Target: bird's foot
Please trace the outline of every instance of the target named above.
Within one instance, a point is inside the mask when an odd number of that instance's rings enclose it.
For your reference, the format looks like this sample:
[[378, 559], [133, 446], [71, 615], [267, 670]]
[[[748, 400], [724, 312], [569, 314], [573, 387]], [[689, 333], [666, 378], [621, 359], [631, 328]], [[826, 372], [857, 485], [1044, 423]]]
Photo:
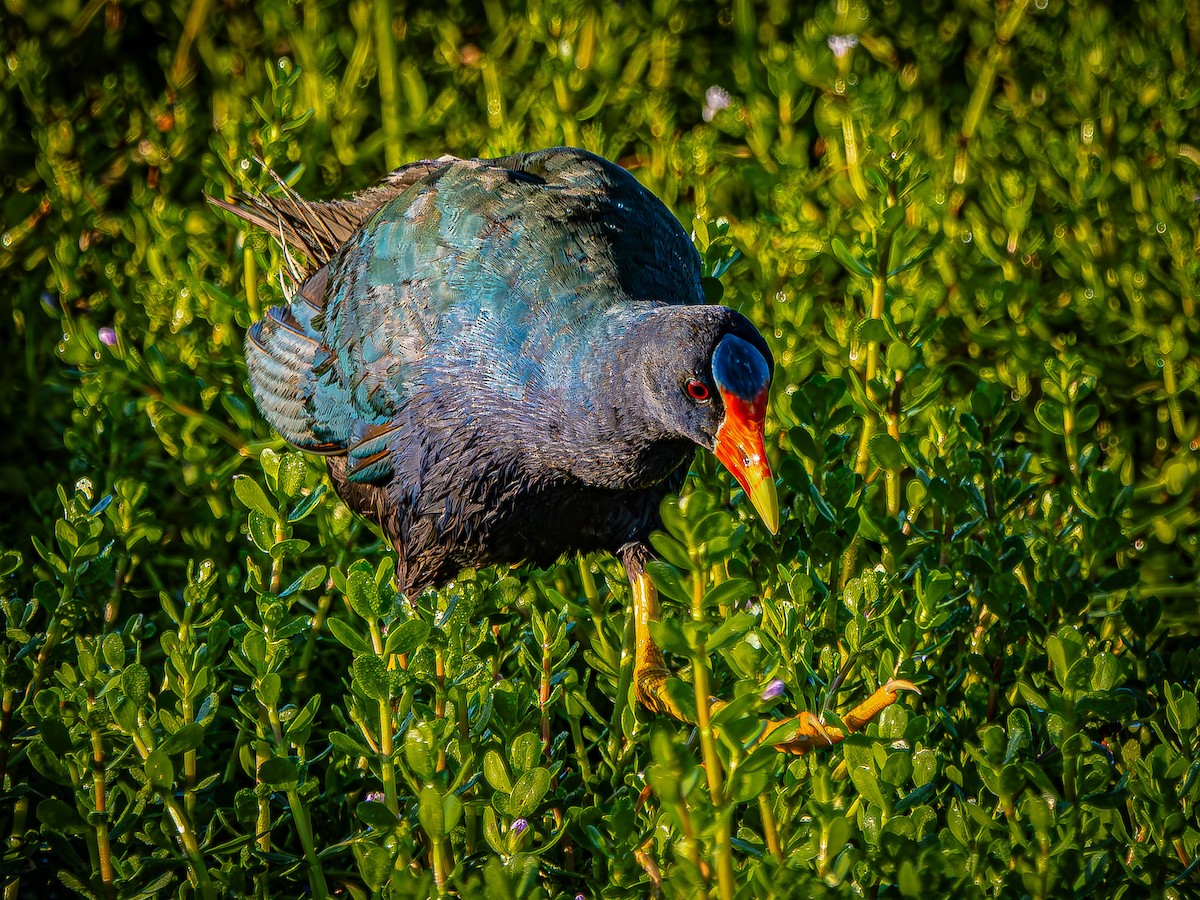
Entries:
[[[765, 743], [773, 743], [778, 751], [794, 755], [803, 755], [811, 750], [831, 746], [842, 741], [850, 734], [860, 731], [886, 708], [896, 702], [903, 691], [919, 693], [918, 688], [908, 680], [893, 679], [878, 689], [868, 698], [841, 718], [846, 729], [826, 725], [813, 713], [806, 711], [788, 718], [766, 722], [759, 740]], [[634, 673], [635, 696], [640, 704], [656, 713], [669, 715], [685, 723], [697, 724], [694, 696], [689, 685], [674, 675], [665, 667], [660, 653], [653, 653], [648, 660], [641, 657]], [[722, 700], [711, 700], [710, 713], [715, 715], [726, 705]]]
[[641, 705], [657, 713], [669, 715], [683, 722], [694, 724], [697, 720], [694, 693], [689, 686], [666, 668], [661, 652], [651, 643], [648, 648], [653, 652], [643, 651], [638, 657], [634, 672], [633, 681], [636, 698]]
[[[633, 684], [637, 702], [649, 709], [693, 725], [698, 723], [695, 694], [691, 686], [674, 675], [666, 666], [662, 652], [652, 639], [649, 624], [659, 618], [658, 596], [637, 555], [631, 554], [625, 561], [630, 577], [635, 625], [635, 658]], [[773, 744], [782, 752], [801, 755], [813, 749], [830, 746], [844, 740], [847, 735], [861, 730], [884, 709], [896, 702], [902, 691], [920, 692], [910, 681], [893, 679], [841, 718], [845, 729], [825, 725], [809, 711], [789, 718], [766, 722], [759, 740]], [[715, 715], [726, 706], [725, 702], [709, 698], [710, 714]]]
[[791, 734], [774, 744], [777, 750], [794, 755], [802, 755], [811, 750], [834, 745], [844, 740], [848, 735], [859, 731], [886, 708], [896, 702], [902, 691], [919, 693], [919, 689], [909, 680], [893, 679], [878, 689], [868, 698], [841, 718], [846, 729], [825, 726], [818, 717], [807, 711], [790, 718], [768, 722], [761, 739], [771, 743], [771, 736], [796, 725], [795, 734]]

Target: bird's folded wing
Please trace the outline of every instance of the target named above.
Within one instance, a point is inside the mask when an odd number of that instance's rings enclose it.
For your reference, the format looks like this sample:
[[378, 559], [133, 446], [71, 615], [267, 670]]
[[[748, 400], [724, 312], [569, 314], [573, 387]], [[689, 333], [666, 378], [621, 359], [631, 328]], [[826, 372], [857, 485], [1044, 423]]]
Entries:
[[348, 452], [348, 458], [345, 475], [348, 480], [355, 483], [363, 484], [376, 483], [390, 478], [393, 472], [393, 468], [389, 443], [397, 428], [396, 423], [387, 422], [379, 424], [362, 423], [356, 426]]

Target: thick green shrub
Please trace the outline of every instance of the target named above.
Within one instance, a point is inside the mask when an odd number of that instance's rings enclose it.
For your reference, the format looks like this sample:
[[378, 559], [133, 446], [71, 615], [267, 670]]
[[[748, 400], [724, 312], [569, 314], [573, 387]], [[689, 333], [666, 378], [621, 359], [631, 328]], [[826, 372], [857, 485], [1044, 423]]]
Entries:
[[[1200, 892], [1200, 713], [1197, 708], [1200, 439], [1197, 291], [1200, 272], [1200, 3], [1159, 0], [1120, 10], [1094, 0], [772, 3], [448, 3], [415, 10], [396, 3], [8, 0], [0, 29], [3, 184], [0, 279], [13, 324], [0, 333], [5, 440], [0, 531], [0, 823], [4, 896], [381, 896], [814, 896], [828, 889], [865, 896], [1193, 896]], [[712, 459], [702, 453], [679, 500], [666, 504], [655, 572], [668, 615], [656, 633], [687, 677], [700, 666], [721, 698], [719, 765], [706, 767], [691, 730], [632, 704], [628, 586], [614, 559], [566, 560], [551, 570], [478, 571], [410, 603], [396, 596], [388, 547], [334, 498], [319, 464], [287, 449], [253, 410], [241, 355], [243, 328], [281, 298], [288, 265], [266, 234], [246, 233], [207, 206], [203, 195], [272, 189], [270, 167], [306, 195], [329, 198], [367, 185], [401, 161], [449, 153], [490, 156], [565, 142], [620, 160], [693, 226], [714, 294], [761, 324], [778, 360], [768, 442], [781, 483], [783, 529], [770, 538]], [[921, 685], [838, 749], [787, 758], [761, 740], [763, 720], [805, 708], [829, 721], [893, 676]]]

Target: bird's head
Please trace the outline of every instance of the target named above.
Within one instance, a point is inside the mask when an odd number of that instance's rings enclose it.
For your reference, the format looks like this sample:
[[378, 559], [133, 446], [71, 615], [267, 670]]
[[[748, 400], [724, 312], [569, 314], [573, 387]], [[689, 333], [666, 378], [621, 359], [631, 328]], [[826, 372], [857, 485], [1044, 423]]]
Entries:
[[764, 429], [773, 362], [771, 353], [758, 330], [743, 315], [723, 307], [663, 307], [647, 322], [649, 351], [643, 358], [643, 377], [650, 382], [649, 405], [659, 425], [712, 451], [738, 481], [772, 534], [779, 528], [779, 507], [774, 479], [764, 449]]

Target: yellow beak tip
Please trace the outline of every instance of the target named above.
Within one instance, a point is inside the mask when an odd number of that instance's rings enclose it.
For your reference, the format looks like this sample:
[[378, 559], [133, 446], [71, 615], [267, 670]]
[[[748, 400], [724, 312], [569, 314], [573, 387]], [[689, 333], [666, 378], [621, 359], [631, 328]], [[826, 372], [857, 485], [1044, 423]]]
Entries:
[[768, 473], [765, 478], [749, 484], [748, 496], [763, 522], [772, 535], [777, 534], [780, 526], [780, 515], [778, 499], [775, 483]]

